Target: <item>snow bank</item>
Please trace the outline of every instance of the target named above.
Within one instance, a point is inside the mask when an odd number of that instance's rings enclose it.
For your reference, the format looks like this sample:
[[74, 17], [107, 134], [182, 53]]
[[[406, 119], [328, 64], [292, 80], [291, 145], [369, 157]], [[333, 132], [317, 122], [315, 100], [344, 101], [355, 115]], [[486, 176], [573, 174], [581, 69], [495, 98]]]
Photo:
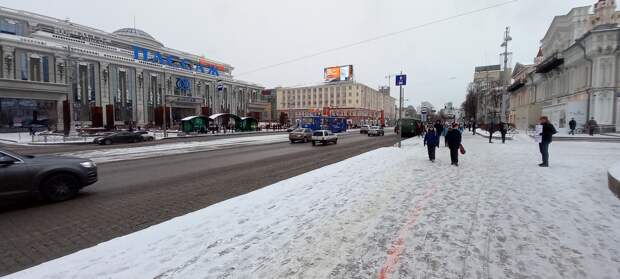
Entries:
[[276, 135], [271, 135], [244, 137], [225, 138], [208, 141], [198, 141], [171, 143], [146, 146], [105, 149], [80, 151], [60, 154], [63, 155], [90, 159], [98, 163], [111, 162], [116, 161], [157, 157], [162, 156], [223, 149], [240, 146], [257, 145], [284, 142], [288, 142], [288, 134], [278, 134]]
[[209, 207], [8, 276], [7, 279], [36, 278], [377, 278], [380, 273], [390, 278], [620, 278], [620, 203], [606, 188], [606, 171], [620, 155], [620, 144], [564, 142], [551, 145], [551, 168], [538, 168], [538, 146], [531, 141], [515, 141], [505, 145], [489, 145], [485, 139], [465, 134], [464, 140], [467, 155], [461, 157], [461, 168], [450, 167], [447, 148], [439, 148], [436, 164], [427, 161], [424, 147], [417, 138], [405, 141], [403, 149], [383, 148], [277, 183], [262, 189]]

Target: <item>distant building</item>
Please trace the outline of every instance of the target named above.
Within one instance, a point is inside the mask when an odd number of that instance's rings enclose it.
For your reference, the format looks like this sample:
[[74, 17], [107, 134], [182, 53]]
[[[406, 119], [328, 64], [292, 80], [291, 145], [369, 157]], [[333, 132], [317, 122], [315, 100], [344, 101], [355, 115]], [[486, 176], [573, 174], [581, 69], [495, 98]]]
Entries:
[[303, 116], [322, 115], [326, 115], [346, 117], [351, 125], [357, 125], [369, 123], [377, 123], [381, 119], [382, 113], [387, 123], [396, 120], [396, 112], [395, 107], [396, 99], [389, 95], [389, 89], [382, 88], [381, 91], [355, 81], [342, 81], [338, 82], [321, 83], [316, 85], [297, 87], [279, 87], [274, 89], [277, 95], [277, 108], [278, 114], [282, 113], [286, 114], [291, 123], [297, 123]]
[[506, 86], [504, 86], [510, 82], [502, 78], [507, 76], [503, 72], [501, 65], [475, 66], [473, 81], [469, 86], [473, 90], [476, 97], [476, 122], [483, 124], [487, 124], [493, 122], [499, 123], [503, 118], [501, 114], [502, 110], [502, 102], [505, 101], [503, 97], [505, 92]]

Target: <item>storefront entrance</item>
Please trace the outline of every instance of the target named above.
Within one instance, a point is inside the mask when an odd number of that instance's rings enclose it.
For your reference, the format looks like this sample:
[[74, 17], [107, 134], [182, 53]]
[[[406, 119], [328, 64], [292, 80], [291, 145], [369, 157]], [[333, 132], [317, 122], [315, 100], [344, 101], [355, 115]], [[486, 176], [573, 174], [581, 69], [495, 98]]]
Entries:
[[7, 132], [20, 130], [31, 127], [31, 126], [55, 129], [58, 120], [57, 101], [24, 99], [0, 98], [0, 131], [7, 131]]
[[174, 125], [178, 125], [180, 124], [182, 119], [191, 116], [195, 116], [197, 115], [196, 108], [190, 108], [172, 107], [172, 115], [173, 123]]

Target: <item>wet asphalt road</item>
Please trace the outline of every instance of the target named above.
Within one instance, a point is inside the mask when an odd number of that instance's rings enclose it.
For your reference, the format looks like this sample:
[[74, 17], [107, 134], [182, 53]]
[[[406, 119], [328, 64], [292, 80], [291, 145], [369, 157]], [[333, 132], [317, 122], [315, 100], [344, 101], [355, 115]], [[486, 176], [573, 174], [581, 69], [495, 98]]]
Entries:
[[[394, 145], [397, 141], [396, 135], [387, 132], [385, 137], [370, 137], [353, 133], [340, 137], [337, 145], [321, 146], [314, 147], [310, 144], [279, 143], [134, 160], [99, 164], [99, 182], [84, 189], [76, 199], [59, 204], [45, 204], [29, 198], [0, 199], [0, 276], [14, 272], [66, 255], [102, 242], [140, 230], [170, 219], [249, 192], [282, 180], [346, 159], [377, 148]], [[65, 146], [53, 148], [20, 147], [15, 151], [39, 154], [84, 150], [84, 146]]]

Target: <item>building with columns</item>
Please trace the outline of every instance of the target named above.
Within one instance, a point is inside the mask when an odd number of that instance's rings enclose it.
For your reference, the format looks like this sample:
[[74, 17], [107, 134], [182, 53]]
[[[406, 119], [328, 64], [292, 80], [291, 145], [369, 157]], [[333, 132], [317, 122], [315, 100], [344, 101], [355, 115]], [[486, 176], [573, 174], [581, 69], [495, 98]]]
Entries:
[[33, 123], [48, 125], [53, 129], [67, 131], [78, 126], [88, 127], [149, 126], [162, 126], [163, 121], [174, 124], [186, 116], [227, 112], [242, 116], [259, 114], [253, 110], [262, 108], [259, 102], [262, 86], [233, 78], [231, 65], [167, 47], [144, 31], [133, 28], [124, 28], [111, 33], [67, 21], [23, 11], [0, 7], [0, 126], [0, 131], [16, 130]]
[[541, 114], [549, 116], [552, 123], [561, 131], [565, 131], [571, 118], [576, 120], [579, 128], [583, 127], [588, 119], [594, 118], [603, 132], [612, 132], [620, 130], [620, 73], [618, 69], [620, 62], [620, 13], [616, 11], [616, 4], [614, 0], [599, 0], [592, 7], [588, 6], [575, 8], [565, 15], [555, 17], [541, 43], [540, 57], [534, 71], [526, 77], [529, 94], [541, 108]]
[[316, 85], [299, 87], [279, 87], [274, 89], [277, 96], [277, 111], [286, 115], [291, 123], [297, 123], [303, 116], [311, 116], [319, 114], [344, 117], [348, 119], [350, 125], [359, 125], [371, 123], [379, 123], [382, 116], [388, 124], [396, 120], [396, 99], [390, 95], [389, 88], [383, 87], [379, 90], [370, 87], [361, 83], [353, 81], [341, 81], [339, 82], [329, 82]]

